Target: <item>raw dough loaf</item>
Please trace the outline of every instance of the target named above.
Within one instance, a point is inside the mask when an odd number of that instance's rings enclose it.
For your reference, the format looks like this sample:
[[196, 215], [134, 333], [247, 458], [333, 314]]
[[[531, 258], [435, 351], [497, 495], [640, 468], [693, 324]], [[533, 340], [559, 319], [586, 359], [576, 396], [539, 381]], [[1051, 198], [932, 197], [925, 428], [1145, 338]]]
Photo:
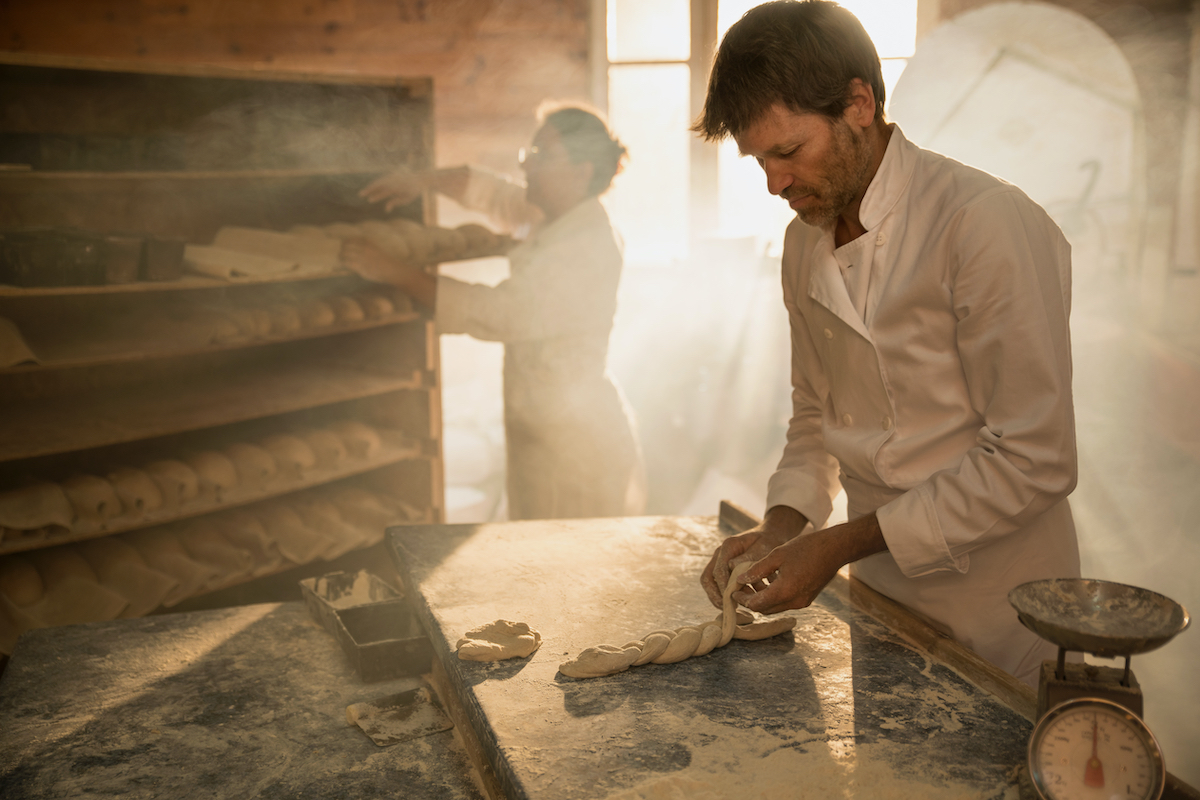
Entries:
[[151, 568], [173, 578], [178, 582], [178, 587], [163, 598], [162, 605], [170, 607], [187, 598], [195, 595], [216, 584], [219, 578], [219, 571], [211, 565], [198, 562], [187, 553], [173, 530], [164, 526], [122, 534], [121, 539], [133, 546]]
[[529, 656], [539, 648], [541, 643], [541, 634], [523, 622], [512, 622], [502, 619], [471, 629], [457, 643], [458, 659], [474, 661], [494, 661]]
[[335, 491], [330, 498], [343, 519], [356, 528], [369, 544], [381, 539], [387, 527], [401, 521], [401, 515], [395, 510], [389, 507], [376, 495], [368, 491], [354, 487], [349, 487]]
[[134, 547], [117, 537], [102, 537], [75, 544], [75, 548], [94, 571], [103, 586], [126, 599], [129, 605], [120, 616], [129, 617], [144, 616], [160, 606], [165, 598], [179, 587], [179, 581], [165, 574], [150, 568]]
[[161, 491], [156, 483], [142, 470], [130, 468], [119, 468], [110, 472], [107, 476], [122, 504], [124, 516], [134, 519], [139, 519], [147, 513], [160, 509], [164, 502]]
[[266, 438], [261, 441], [262, 446], [273, 459], [280, 475], [290, 480], [299, 480], [317, 464], [316, 456], [311, 447], [302, 439], [296, 436], [285, 434], [278, 434]]
[[266, 306], [266, 311], [270, 315], [271, 327], [271, 335], [276, 336], [287, 336], [299, 332], [302, 328], [302, 324], [299, 310], [293, 305], [282, 303], [277, 303]]
[[393, 303], [386, 297], [380, 294], [371, 292], [363, 292], [354, 297], [363, 311], [366, 318], [372, 320], [382, 319], [394, 313], [395, 309]]
[[368, 538], [360, 531], [347, 523], [342, 517], [336, 506], [326, 499], [318, 498], [296, 503], [295, 509], [304, 524], [324, 537], [330, 542], [330, 548], [324, 556], [328, 559], [335, 558], [368, 543]]
[[473, 223], [468, 223], [458, 227], [456, 230], [463, 235], [466, 241], [468, 250], [473, 253], [488, 252], [492, 250], [497, 246], [498, 238], [494, 232], [484, 226]]
[[191, 271], [212, 277], [229, 280], [277, 275], [291, 273], [299, 269], [300, 265], [296, 260], [274, 258], [217, 247], [186, 244], [184, 254], [184, 265]]
[[403, 236], [409, 248], [411, 261], [418, 264], [428, 263], [434, 255], [435, 249], [435, 242], [428, 229], [424, 226], [411, 220], [400, 218], [394, 218], [388, 222], [393, 230]]
[[327, 301], [333, 310], [339, 323], [351, 323], [360, 322], [365, 319], [365, 314], [362, 308], [354, 298], [345, 295], [329, 297]]
[[322, 468], [330, 469], [338, 467], [347, 457], [347, 451], [341, 437], [331, 431], [322, 429], [306, 429], [297, 432], [297, 435], [309, 445], [313, 452], [318, 466]]
[[0, 492], [0, 527], [22, 530], [35, 530], [54, 524], [69, 529], [74, 519], [74, 512], [66, 494], [60, 484], [49, 482], [37, 482], [18, 488]]
[[63, 480], [61, 484], [75, 513], [79, 519], [101, 526], [114, 517], [122, 513], [122, 504], [112, 484], [102, 478], [92, 475], [76, 475]]
[[235, 466], [240, 486], [260, 490], [266, 487], [276, 475], [278, 469], [275, 458], [264, 448], [251, 444], [238, 442], [230, 445], [224, 451]]
[[331, 271], [339, 266], [340, 242], [326, 237], [322, 239], [263, 229], [232, 226], [224, 226], [218, 232], [213, 243], [214, 247], [285, 261], [295, 262], [305, 267]]
[[378, 221], [366, 221], [361, 226], [362, 236], [371, 244], [395, 260], [407, 263], [412, 257], [412, 251], [404, 234], [391, 226], [387, 223]]
[[309, 528], [292, 508], [282, 504], [271, 504], [255, 512], [271, 539], [285, 558], [296, 564], [303, 564], [324, 556], [324, 553], [335, 548], [335, 543], [319, 532]]
[[315, 299], [302, 303], [299, 308], [301, 324], [304, 329], [316, 329], [328, 327], [334, 324], [337, 320], [334, 310], [326, 301]]
[[723, 595], [722, 613], [709, 622], [694, 626], [686, 626], [673, 630], [658, 630], [648, 634], [640, 640], [629, 642], [621, 646], [602, 645], [585, 649], [573, 659], [560, 664], [559, 671], [568, 677], [581, 678], [598, 677], [622, 672], [632, 666], [639, 666], [647, 663], [666, 664], [679, 662], [691, 657], [703, 655], [725, 645], [734, 638], [754, 640], [776, 636], [795, 627], [795, 617], [779, 617], [762, 621], [739, 624], [745, 618], [731, 598], [739, 584], [738, 579], [751, 566], [751, 562], [744, 562], [734, 567]]
[[261, 520], [246, 511], [232, 511], [223, 513], [213, 520], [223, 535], [236, 546], [250, 553], [254, 564], [253, 574], [256, 577], [274, 572], [283, 562], [283, 556], [278, 547], [268, 533]]
[[181, 461], [170, 459], [164, 459], [145, 464], [144, 470], [158, 486], [162, 494], [165, 508], [174, 508], [192, 501], [200, 495], [200, 478], [192, 467]]
[[215, 451], [202, 451], [185, 457], [186, 462], [195, 470], [199, 480], [200, 495], [210, 503], [221, 503], [226, 495], [237, 487], [238, 479], [236, 467], [228, 457]]
[[0, 560], [0, 594], [19, 607], [29, 606], [41, 600], [45, 592], [45, 588], [41, 575], [31, 561], [21, 555], [9, 555]]
[[341, 438], [348, 452], [356, 458], [373, 458], [379, 455], [382, 448], [382, 443], [379, 434], [371, 427], [363, 423], [350, 420], [345, 420], [329, 424], [326, 428]]
[[236, 545], [222, 533], [210, 519], [188, 521], [173, 527], [183, 548], [192, 559], [212, 567], [217, 571], [218, 577], [206, 588], [210, 589], [239, 582], [243, 578], [250, 577], [255, 567], [253, 559], [248, 551]]

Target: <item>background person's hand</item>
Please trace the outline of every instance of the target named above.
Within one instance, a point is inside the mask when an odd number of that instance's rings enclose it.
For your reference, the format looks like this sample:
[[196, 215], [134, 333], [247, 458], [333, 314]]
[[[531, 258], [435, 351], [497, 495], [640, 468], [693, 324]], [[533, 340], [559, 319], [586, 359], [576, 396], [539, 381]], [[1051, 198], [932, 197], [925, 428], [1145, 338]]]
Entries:
[[404, 284], [405, 272], [411, 268], [389, 256], [377, 247], [364, 239], [345, 239], [342, 244], [340, 258], [342, 264], [356, 274], [369, 281], [399, 285]]
[[430, 175], [423, 172], [414, 172], [406, 168], [401, 168], [372, 182], [360, 191], [358, 195], [371, 202], [385, 202], [384, 209], [389, 212], [395, 208], [411, 203], [430, 187]]

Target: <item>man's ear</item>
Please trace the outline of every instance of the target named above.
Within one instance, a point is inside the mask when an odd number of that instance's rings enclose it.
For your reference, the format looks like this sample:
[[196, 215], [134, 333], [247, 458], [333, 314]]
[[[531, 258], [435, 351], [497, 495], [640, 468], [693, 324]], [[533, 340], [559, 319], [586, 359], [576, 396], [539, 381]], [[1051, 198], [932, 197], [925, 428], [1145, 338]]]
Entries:
[[874, 92], [870, 85], [859, 78], [852, 78], [849, 87], [849, 98], [850, 102], [844, 113], [844, 117], [847, 122], [866, 129], [874, 122], [876, 107]]

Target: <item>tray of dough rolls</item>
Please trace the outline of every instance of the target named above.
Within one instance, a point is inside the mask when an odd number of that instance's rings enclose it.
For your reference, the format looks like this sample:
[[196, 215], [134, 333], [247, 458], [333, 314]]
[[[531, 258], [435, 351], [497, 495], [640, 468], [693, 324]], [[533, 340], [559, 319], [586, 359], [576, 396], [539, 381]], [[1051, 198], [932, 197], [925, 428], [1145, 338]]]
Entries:
[[362, 680], [367, 683], [421, 674], [429, 670], [432, 656], [431, 645], [403, 596], [387, 583], [372, 573], [364, 570], [357, 572], [338, 572], [299, 581], [306, 604], [314, 618], [334, 637]]

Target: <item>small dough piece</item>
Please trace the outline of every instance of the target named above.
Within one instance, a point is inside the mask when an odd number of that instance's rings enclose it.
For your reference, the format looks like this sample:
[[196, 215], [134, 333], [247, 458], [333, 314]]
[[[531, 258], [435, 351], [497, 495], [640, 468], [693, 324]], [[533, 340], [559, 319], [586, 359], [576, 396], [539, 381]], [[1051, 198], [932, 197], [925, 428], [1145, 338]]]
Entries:
[[261, 490], [267, 486], [276, 475], [278, 469], [275, 458], [265, 449], [249, 443], [240, 442], [229, 445], [224, 452], [234, 464], [241, 486]]
[[585, 649], [574, 659], [560, 665], [559, 671], [568, 677], [579, 678], [599, 677], [618, 673], [627, 670], [642, 654], [637, 647], [618, 648], [609, 644]]
[[323, 429], [305, 429], [296, 433], [312, 448], [318, 467], [329, 469], [338, 467], [347, 457], [347, 449], [340, 436], [331, 431]]
[[193, 468], [198, 477], [201, 496], [210, 503], [221, 503], [226, 495], [236, 489], [238, 482], [236, 467], [228, 457], [215, 451], [201, 451], [185, 457], [186, 462]]
[[374, 458], [379, 454], [382, 448], [382, 443], [379, 434], [371, 427], [363, 423], [350, 420], [345, 420], [328, 425], [327, 429], [338, 435], [342, 440], [348, 452], [355, 458]]
[[45, 481], [34, 483], [18, 488], [0, 492], [0, 526], [17, 530], [34, 530], [53, 525], [69, 528], [74, 520], [75, 515], [67, 495], [59, 484]]
[[138, 469], [124, 467], [113, 470], [107, 476], [122, 504], [124, 516], [134, 519], [139, 519], [147, 513], [160, 509], [164, 502], [161, 490], [148, 474]]
[[459, 659], [474, 661], [494, 661], [512, 658], [521, 658], [529, 656], [539, 648], [541, 643], [541, 634], [523, 622], [515, 622], [499, 619], [469, 630], [457, 643], [457, 651]]
[[340, 295], [330, 297], [327, 301], [333, 310], [339, 323], [349, 323], [362, 322], [365, 318], [365, 312], [356, 300], [349, 296]]
[[110, 519], [121, 514], [122, 504], [112, 484], [102, 478], [92, 475], [74, 475], [62, 481], [61, 484], [78, 519], [102, 526]]
[[21, 555], [9, 555], [0, 560], [0, 593], [19, 607], [31, 606], [41, 600], [45, 592], [45, 588], [41, 575], [31, 561]]
[[286, 434], [277, 434], [260, 440], [262, 447], [273, 459], [278, 469], [279, 474], [290, 480], [301, 480], [307, 472], [317, 465], [316, 456], [311, 447], [299, 437]]
[[190, 502], [200, 495], [200, 478], [194, 469], [182, 461], [170, 459], [163, 459], [146, 464], [143, 469], [158, 486], [162, 494], [165, 507], [174, 508]]

